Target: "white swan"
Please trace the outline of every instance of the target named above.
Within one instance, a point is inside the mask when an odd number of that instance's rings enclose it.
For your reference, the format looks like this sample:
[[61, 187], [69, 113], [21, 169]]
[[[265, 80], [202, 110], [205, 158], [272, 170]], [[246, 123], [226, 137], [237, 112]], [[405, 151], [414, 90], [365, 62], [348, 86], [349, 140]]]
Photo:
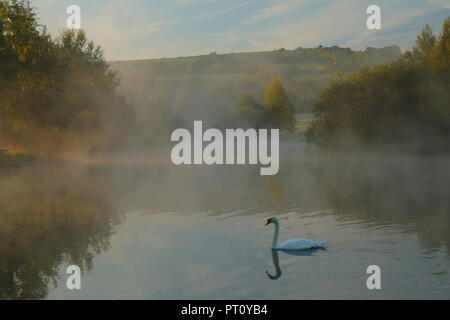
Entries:
[[272, 244], [272, 249], [281, 250], [307, 250], [321, 248], [325, 245], [325, 241], [320, 241], [316, 242], [311, 240], [305, 239], [301, 239], [297, 238], [288, 240], [281, 243], [277, 244], [278, 240], [279, 230], [279, 224], [278, 220], [274, 217], [268, 219], [265, 225], [266, 226], [272, 223], [275, 225], [275, 229]]

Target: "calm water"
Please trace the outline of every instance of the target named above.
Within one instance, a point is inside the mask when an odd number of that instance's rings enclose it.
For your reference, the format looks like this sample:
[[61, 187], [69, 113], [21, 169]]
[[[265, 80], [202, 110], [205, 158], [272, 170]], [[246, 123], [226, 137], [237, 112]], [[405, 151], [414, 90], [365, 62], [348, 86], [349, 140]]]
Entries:
[[[284, 164], [277, 178], [260, 177], [258, 168], [198, 168], [151, 164], [127, 165], [41, 165], [2, 176], [0, 202], [2, 206], [0, 217], [0, 231], [3, 237], [0, 247], [0, 298], [95, 299], [327, 299], [365, 298], [372, 299], [450, 299], [450, 218], [448, 194], [449, 175], [446, 168], [447, 159], [399, 159], [394, 157], [382, 161], [340, 160], [323, 162], [313, 158]], [[264, 227], [265, 220], [271, 216], [277, 216], [281, 224], [280, 240], [296, 237], [327, 241], [327, 249], [294, 255], [270, 250], [273, 226]], [[77, 263], [83, 270], [81, 291], [66, 290], [66, 266]], [[377, 264], [381, 269], [381, 290], [368, 290], [366, 286], [366, 267]]]

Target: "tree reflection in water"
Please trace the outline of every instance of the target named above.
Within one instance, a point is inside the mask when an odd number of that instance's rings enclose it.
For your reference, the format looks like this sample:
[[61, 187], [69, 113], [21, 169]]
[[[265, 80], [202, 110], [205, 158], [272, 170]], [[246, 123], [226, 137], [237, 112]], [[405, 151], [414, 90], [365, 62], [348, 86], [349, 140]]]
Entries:
[[315, 175], [318, 187], [332, 207], [337, 209], [336, 216], [340, 220], [358, 219], [367, 221], [380, 226], [392, 224], [407, 226], [405, 232], [417, 233], [424, 247], [429, 250], [438, 250], [442, 248], [450, 255], [450, 198], [447, 193], [450, 188], [450, 169], [448, 165], [450, 157], [446, 155], [438, 156], [408, 156], [391, 155], [393, 156], [356, 158], [345, 157], [328, 161], [327, 165], [320, 164], [315, 167]]
[[0, 299], [41, 299], [46, 297], [50, 286], [55, 286], [59, 277], [59, 267], [62, 263], [77, 264], [83, 272], [92, 268], [92, 260], [95, 255], [109, 248], [109, 241], [114, 225], [121, 220], [111, 185], [106, 177], [86, 167], [44, 167], [24, 169], [17, 173], [0, 176]]
[[[281, 163], [279, 174], [271, 179], [261, 175], [255, 167], [211, 168], [175, 167], [171, 165], [115, 166], [111, 169], [103, 167], [48, 166], [24, 169], [15, 174], [0, 175], [0, 299], [45, 298], [51, 286], [56, 284], [62, 263], [78, 264], [84, 271], [92, 268], [93, 256], [109, 247], [109, 241], [115, 225], [122, 219], [118, 209], [131, 212], [144, 208], [153, 212], [207, 212], [211, 215], [220, 215], [234, 212], [234, 215], [255, 215], [259, 222], [261, 213], [273, 215], [295, 212], [299, 214], [331, 209], [338, 222], [363, 221], [369, 226], [380, 228], [393, 226], [400, 231], [418, 235], [424, 251], [443, 250], [450, 256], [450, 198], [447, 193], [450, 188], [449, 156], [419, 157], [385, 156], [331, 157], [311, 152], [309, 156], [303, 153], [295, 160]], [[269, 273], [277, 277], [276, 261], [274, 256], [275, 272]], [[289, 145], [289, 151], [296, 146]]]

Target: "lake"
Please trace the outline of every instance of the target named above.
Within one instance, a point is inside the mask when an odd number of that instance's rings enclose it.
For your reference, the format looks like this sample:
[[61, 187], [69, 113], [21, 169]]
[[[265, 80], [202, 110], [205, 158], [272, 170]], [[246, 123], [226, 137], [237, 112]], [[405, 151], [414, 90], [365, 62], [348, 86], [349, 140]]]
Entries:
[[[279, 174], [273, 177], [260, 176], [258, 166], [178, 167], [159, 161], [139, 161], [135, 159], [150, 159], [148, 155], [134, 155], [130, 161], [85, 163], [47, 162], [12, 172], [3, 173], [0, 182], [0, 232], [2, 239], [0, 246], [0, 299], [450, 299], [450, 201], [448, 195], [450, 176], [447, 157], [357, 156], [327, 157], [313, 150], [292, 153], [292, 145], [286, 144], [284, 148]], [[327, 241], [326, 250], [291, 253], [272, 251], [270, 247], [273, 233], [273, 224], [264, 228], [265, 221], [274, 215], [280, 222], [280, 241], [296, 237]], [[66, 286], [66, 267], [73, 263], [82, 269], [81, 290], [68, 290]], [[378, 265], [381, 270], [381, 290], [369, 290], [366, 285], [369, 265]]]

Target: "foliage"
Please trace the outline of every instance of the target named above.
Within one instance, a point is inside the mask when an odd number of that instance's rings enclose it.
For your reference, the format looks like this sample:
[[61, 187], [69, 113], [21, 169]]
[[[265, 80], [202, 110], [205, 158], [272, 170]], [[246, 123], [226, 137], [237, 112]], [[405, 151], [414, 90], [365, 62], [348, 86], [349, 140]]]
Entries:
[[314, 105], [316, 119], [306, 133], [308, 140], [327, 148], [336, 149], [361, 147], [388, 150], [396, 149], [411, 152], [425, 153], [448, 150], [450, 143], [450, 67], [449, 61], [450, 45], [450, 17], [444, 23], [443, 30], [437, 40], [433, 35], [430, 27], [426, 26], [419, 37], [413, 50], [404, 54], [402, 58], [393, 63], [365, 69], [355, 74], [339, 77], [319, 95]]
[[57, 166], [49, 167], [44, 166], [34, 170], [26, 168], [14, 174], [14, 179], [7, 175], [1, 179], [0, 207], [0, 233], [2, 237], [0, 244], [0, 300], [11, 299], [44, 299], [60, 278], [61, 266], [74, 264], [80, 266], [82, 273], [92, 269], [94, 255], [109, 249], [113, 227], [122, 220], [115, 195], [116, 191], [108, 177], [100, 174], [93, 175], [89, 168]]
[[[68, 133], [81, 132], [98, 133], [106, 123], [111, 124], [111, 115], [126, 113], [123, 99], [116, 94], [116, 89], [119, 84], [119, 79], [116, 73], [112, 71], [104, 59], [102, 50], [87, 39], [85, 31], [63, 31], [55, 40], [48, 34], [44, 26], [38, 24], [34, 10], [27, 1], [9, 0], [0, 2], [0, 136], [5, 140], [26, 145], [32, 149], [28, 136], [43, 134], [47, 137], [61, 137]], [[44, 148], [57, 142], [46, 141]]]
[[146, 70], [154, 74], [165, 75], [223, 74], [245, 73], [253, 74], [269, 68], [271, 73], [280, 73], [284, 75], [305, 74], [310, 74], [343, 71], [356, 71], [363, 67], [397, 59], [401, 54], [400, 48], [396, 46], [387, 47], [379, 49], [369, 48], [363, 51], [354, 51], [349, 48], [342, 48], [338, 46], [331, 47], [301, 48], [290, 50], [285, 49], [261, 52], [255, 52], [220, 54], [214, 53], [199, 56], [156, 59], [136, 61], [116, 62], [117, 65], [123, 64]]
[[285, 91], [277, 78], [273, 78], [269, 86], [265, 89], [264, 96], [264, 105], [269, 111], [272, 116], [273, 120], [273, 125], [282, 129], [289, 131], [293, 131], [295, 126], [295, 120], [293, 106], [289, 101]]
[[293, 131], [295, 126], [295, 119], [293, 107], [289, 100], [285, 91], [280, 82], [277, 78], [273, 78], [269, 85], [266, 88], [264, 92], [264, 106], [256, 101], [251, 93], [248, 93], [244, 95], [239, 99], [237, 107], [233, 112], [227, 123], [227, 126], [253, 128], [278, 128], [285, 131]]
[[[171, 58], [130, 61], [118, 61], [110, 63], [114, 69], [119, 71], [124, 79], [131, 79], [123, 82], [125, 86], [132, 82], [129, 90], [140, 97], [144, 95], [158, 96], [158, 100], [164, 100], [180, 91], [187, 91], [184, 101], [192, 100], [194, 105], [198, 100], [198, 92], [200, 86], [205, 89], [214, 101], [214, 106], [230, 97], [237, 97], [246, 92], [265, 87], [276, 76], [282, 83], [296, 112], [310, 112], [316, 94], [328, 85], [330, 79], [338, 72], [355, 72], [366, 66], [371, 66], [384, 62], [391, 62], [401, 56], [400, 48], [396, 46], [381, 48], [368, 48], [362, 52], [336, 46], [317, 48], [299, 48], [292, 50], [276, 50], [264, 52], [252, 52], [221, 54], [213, 54], [190, 57]], [[214, 110], [207, 118], [213, 117], [218, 113]], [[148, 93], [148, 84], [155, 89]], [[203, 110], [204, 114], [211, 110]], [[183, 115], [186, 119], [190, 115]]]

